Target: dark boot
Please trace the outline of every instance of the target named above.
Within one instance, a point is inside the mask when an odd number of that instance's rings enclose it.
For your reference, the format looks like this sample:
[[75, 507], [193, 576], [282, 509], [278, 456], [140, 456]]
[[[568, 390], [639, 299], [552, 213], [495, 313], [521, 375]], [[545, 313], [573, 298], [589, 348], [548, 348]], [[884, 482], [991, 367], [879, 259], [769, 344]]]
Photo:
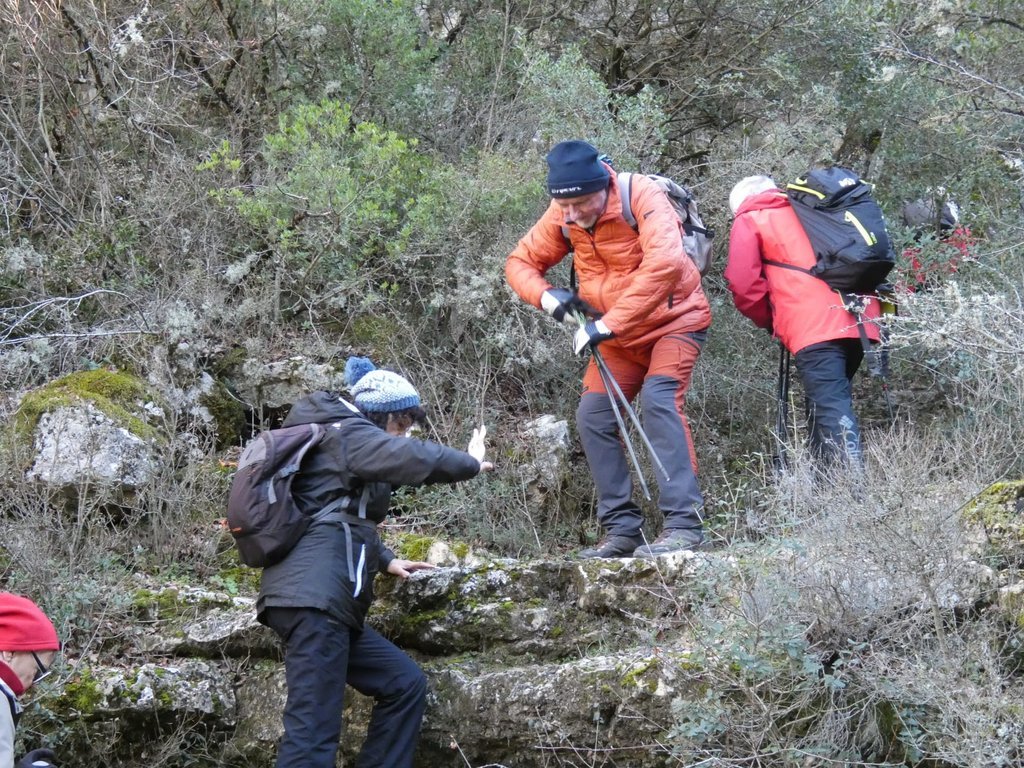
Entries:
[[577, 555], [578, 559], [633, 557], [634, 550], [645, 540], [639, 532], [632, 536], [612, 534], [607, 535], [595, 546], [581, 550]]
[[696, 550], [700, 548], [704, 541], [702, 530], [698, 528], [690, 529], [666, 529], [652, 543], [637, 547], [633, 554], [634, 557], [649, 558], [656, 557], [660, 555], [683, 550]]

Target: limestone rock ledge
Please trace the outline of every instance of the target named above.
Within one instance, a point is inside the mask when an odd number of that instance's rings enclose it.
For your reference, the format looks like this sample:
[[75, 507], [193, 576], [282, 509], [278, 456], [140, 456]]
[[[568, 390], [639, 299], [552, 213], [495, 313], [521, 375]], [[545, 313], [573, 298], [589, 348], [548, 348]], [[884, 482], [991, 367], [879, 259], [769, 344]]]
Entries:
[[[660, 765], [652, 749], [670, 718], [671, 700], [680, 687], [679, 670], [687, 667], [685, 632], [669, 630], [662, 619], [685, 612], [705, 579], [696, 576], [707, 568], [728, 569], [728, 558], [682, 552], [650, 562], [632, 559], [578, 562], [495, 560], [421, 573], [402, 583], [383, 576], [371, 623], [407, 650], [423, 666], [432, 684], [418, 765], [435, 767], [492, 764], [531, 767], [564, 750], [613, 751], [635, 766]], [[275, 636], [255, 621], [254, 597], [192, 587], [146, 585], [136, 595], [141, 621], [126, 633], [125, 663], [117, 666], [99, 658], [69, 659], [74, 670], [61, 691], [40, 702], [43, 710], [60, 718], [62, 740], [70, 753], [84, 756], [84, 764], [130, 766], [171, 735], [180, 749], [201, 744], [212, 765], [272, 766], [286, 692], [280, 648]], [[369, 717], [370, 701], [350, 690], [341, 759], [353, 762]]]
[[[425, 768], [455, 768], [607, 765], [654, 768], [688, 762], [693, 737], [715, 737], [717, 724], [700, 718], [730, 705], [735, 692], [797, 681], [806, 695], [827, 699], [837, 690], [825, 662], [806, 652], [805, 632], [795, 623], [790, 634], [770, 636], [789, 623], [764, 620], [774, 609], [759, 581], [771, 570], [772, 583], [795, 584], [808, 567], [806, 559], [784, 551], [750, 557], [734, 552], [675, 553], [652, 560], [532, 561], [474, 558], [473, 564], [422, 572], [403, 582], [382, 575], [370, 622], [422, 664], [430, 682], [430, 697], [416, 765]], [[25, 717], [39, 741], [65, 749], [82, 767], [132, 768], [160, 758], [163, 765], [268, 767], [273, 764], [286, 694], [281, 648], [274, 635], [255, 621], [254, 596], [189, 586], [146, 584], [141, 580], [135, 600], [140, 621], [124, 629], [124, 647], [69, 661], [73, 670], [62, 689], [39, 701]], [[371, 702], [349, 689], [339, 761], [352, 766], [365, 732]], [[890, 758], [894, 736], [883, 715], [904, 705], [901, 701], [878, 704], [879, 721], [864, 720], [865, 741]], [[1001, 592], [1003, 613], [1012, 614], [1016, 591]], [[737, 696], [733, 712], [744, 712], [743, 696]], [[759, 638], [758, 621], [770, 634]], [[966, 596], [979, 605], [980, 592]]]

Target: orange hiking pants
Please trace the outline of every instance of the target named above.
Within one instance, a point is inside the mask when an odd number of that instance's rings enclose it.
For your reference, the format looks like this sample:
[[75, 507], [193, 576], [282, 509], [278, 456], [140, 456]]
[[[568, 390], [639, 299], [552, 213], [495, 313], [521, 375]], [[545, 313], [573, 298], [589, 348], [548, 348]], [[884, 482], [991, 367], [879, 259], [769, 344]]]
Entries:
[[[669, 477], [654, 468], [658, 486], [658, 504], [664, 515], [666, 529], [700, 528], [703, 499], [696, 477], [697, 465], [690, 428], [684, 412], [685, 398], [695, 364], [707, 335], [706, 331], [666, 335], [644, 350], [625, 349], [612, 339], [600, 344], [598, 349], [608, 369], [630, 402], [640, 393], [643, 428]], [[598, 519], [607, 534], [636, 535], [642, 527], [643, 519], [638, 506], [632, 499], [633, 485], [624, 445], [610, 401], [595, 361], [591, 359], [583, 377], [583, 391], [577, 410], [577, 427], [598, 494]]]

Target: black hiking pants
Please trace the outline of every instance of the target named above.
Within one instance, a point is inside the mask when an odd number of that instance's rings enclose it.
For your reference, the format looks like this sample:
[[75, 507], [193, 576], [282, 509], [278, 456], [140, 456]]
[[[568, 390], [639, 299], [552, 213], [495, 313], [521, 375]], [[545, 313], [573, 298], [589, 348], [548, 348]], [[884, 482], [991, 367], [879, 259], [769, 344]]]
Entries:
[[265, 610], [265, 621], [284, 641], [286, 648], [285, 664], [288, 695], [283, 718], [285, 731], [279, 747], [276, 765], [280, 768], [334, 768], [341, 730], [346, 682], [358, 691], [375, 699], [367, 735], [355, 764], [356, 768], [411, 768], [426, 703], [427, 681], [422, 671], [405, 653], [367, 625], [361, 630], [352, 629], [323, 612], [315, 609], [272, 607]]
[[809, 435], [808, 444], [814, 457], [825, 466], [836, 464], [857, 468], [862, 464], [862, 454], [860, 428], [852, 404], [852, 380], [863, 359], [864, 353], [860, 339], [838, 339], [810, 345], [798, 351], [794, 357], [806, 397], [805, 403]]

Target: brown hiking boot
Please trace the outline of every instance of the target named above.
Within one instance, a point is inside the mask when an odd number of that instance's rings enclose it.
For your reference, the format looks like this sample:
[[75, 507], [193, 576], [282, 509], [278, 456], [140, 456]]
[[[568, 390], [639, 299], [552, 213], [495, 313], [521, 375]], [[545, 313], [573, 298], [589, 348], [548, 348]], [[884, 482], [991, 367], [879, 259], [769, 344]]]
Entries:
[[700, 528], [692, 529], [665, 529], [652, 543], [637, 547], [633, 553], [633, 557], [652, 558], [660, 555], [683, 550], [698, 550], [704, 542], [703, 532]]
[[577, 555], [577, 559], [608, 558], [632, 557], [637, 546], [643, 542], [643, 537], [639, 532], [632, 536], [611, 534], [606, 536], [595, 546], [581, 550]]

